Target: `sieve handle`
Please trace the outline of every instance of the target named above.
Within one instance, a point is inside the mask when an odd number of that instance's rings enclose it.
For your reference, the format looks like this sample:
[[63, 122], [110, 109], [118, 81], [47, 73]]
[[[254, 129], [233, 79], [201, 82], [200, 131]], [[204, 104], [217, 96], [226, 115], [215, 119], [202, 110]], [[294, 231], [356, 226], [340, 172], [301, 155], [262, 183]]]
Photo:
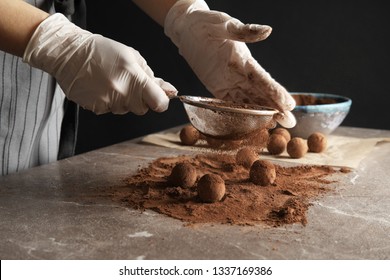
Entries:
[[176, 93], [178, 92], [172, 91], [165, 91], [166, 94], [169, 99], [174, 99], [179, 98], [180, 100], [180, 98]]

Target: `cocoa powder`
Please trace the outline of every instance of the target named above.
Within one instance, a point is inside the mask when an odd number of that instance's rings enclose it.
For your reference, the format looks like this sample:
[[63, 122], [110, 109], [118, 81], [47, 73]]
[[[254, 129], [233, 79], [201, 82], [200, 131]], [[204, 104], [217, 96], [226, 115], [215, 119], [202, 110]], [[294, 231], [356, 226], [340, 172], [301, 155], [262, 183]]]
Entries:
[[310, 95], [293, 95], [291, 96], [295, 99], [297, 107], [298, 106], [317, 105], [326, 104], [330, 104], [337, 103], [337, 100], [336, 100], [332, 98], [322, 98]]
[[[190, 224], [199, 223], [214, 223], [248, 225], [262, 224], [275, 227], [287, 224], [298, 223], [304, 225], [308, 222], [306, 214], [313, 200], [333, 190], [332, 185], [333, 181], [326, 177], [337, 172], [341, 173], [346, 171], [326, 166], [318, 166], [302, 165], [290, 167], [285, 167], [275, 164], [276, 174], [276, 181], [270, 186], [259, 186], [250, 182], [248, 169], [236, 163], [234, 156], [226, 154], [200, 154], [195, 156], [182, 156], [171, 158], [159, 158], [150, 163], [147, 167], [140, 169], [138, 173], [125, 179], [125, 184], [112, 189], [110, 193], [113, 200], [121, 203], [127, 207], [143, 210], [149, 209]], [[196, 168], [198, 176], [197, 181], [205, 174], [218, 174], [225, 181], [226, 193], [222, 200], [211, 204], [202, 202], [199, 198], [195, 187], [185, 189], [180, 187], [172, 186], [169, 182], [168, 178], [173, 167], [182, 162], [189, 162]]]

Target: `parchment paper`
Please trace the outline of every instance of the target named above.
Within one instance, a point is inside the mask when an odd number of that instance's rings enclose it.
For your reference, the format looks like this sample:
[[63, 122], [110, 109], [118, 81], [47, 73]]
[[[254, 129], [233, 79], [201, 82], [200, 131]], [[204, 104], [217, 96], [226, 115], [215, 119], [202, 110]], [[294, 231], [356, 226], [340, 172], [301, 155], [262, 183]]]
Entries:
[[[266, 149], [261, 153], [260, 157], [265, 159], [304, 164], [324, 165], [353, 168], [357, 168], [359, 164], [372, 150], [378, 143], [390, 143], [390, 138], [358, 138], [332, 135], [328, 135], [328, 146], [325, 152], [319, 153], [307, 153], [303, 158], [297, 159], [290, 158], [286, 152], [278, 156], [269, 155]], [[175, 133], [158, 133], [145, 136], [142, 140], [143, 142], [160, 146], [177, 149], [186, 150], [190, 150], [200, 152], [221, 152], [221, 150], [208, 148], [205, 142], [200, 141], [194, 146], [187, 146], [180, 143], [179, 132]], [[223, 151], [229, 153], [234, 153], [237, 151]]]

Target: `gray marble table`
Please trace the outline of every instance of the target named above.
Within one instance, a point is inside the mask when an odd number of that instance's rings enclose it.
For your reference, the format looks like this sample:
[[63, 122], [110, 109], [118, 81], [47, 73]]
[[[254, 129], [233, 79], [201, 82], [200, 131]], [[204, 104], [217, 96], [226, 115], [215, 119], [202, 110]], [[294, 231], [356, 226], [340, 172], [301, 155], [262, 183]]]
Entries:
[[[189, 152], [142, 144], [134, 140], [121, 143], [50, 164], [30, 169], [16, 174], [0, 177], [0, 259], [390, 259], [390, 144], [379, 145], [362, 161], [357, 169], [339, 179], [337, 191], [313, 202], [308, 214], [308, 224], [304, 226], [297, 224], [273, 228], [262, 226], [242, 226], [211, 224], [187, 227], [182, 222], [151, 211], [141, 212], [124, 207], [106, 198], [97, 195], [95, 199], [84, 200], [83, 197], [96, 194], [113, 184], [118, 183], [125, 177], [136, 172], [140, 166], [145, 166], [156, 157], [177, 155]], [[390, 131], [345, 127], [339, 127], [334, 134], [361, 137], [390, 137]]]

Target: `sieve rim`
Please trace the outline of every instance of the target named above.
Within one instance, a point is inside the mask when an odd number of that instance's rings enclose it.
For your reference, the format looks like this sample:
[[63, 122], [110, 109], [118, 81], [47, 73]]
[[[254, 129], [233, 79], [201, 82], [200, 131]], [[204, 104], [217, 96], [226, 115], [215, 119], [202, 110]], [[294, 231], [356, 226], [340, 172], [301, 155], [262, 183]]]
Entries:
[[[253, 104], [230, 102], [215, 98], [196, 96], [181, 95], [177, 97], [184, 103], [194, 106], [206, 109], [217, 111], [233, 113], [242, 113], [247, 115], [266, 116], [270, 116], [276, 114], [278, 111], [275, 109], [269, 107]], [[248, 107], [252, 108], [242, 108], [230, 107], [229, 105], [243, 106]]]

